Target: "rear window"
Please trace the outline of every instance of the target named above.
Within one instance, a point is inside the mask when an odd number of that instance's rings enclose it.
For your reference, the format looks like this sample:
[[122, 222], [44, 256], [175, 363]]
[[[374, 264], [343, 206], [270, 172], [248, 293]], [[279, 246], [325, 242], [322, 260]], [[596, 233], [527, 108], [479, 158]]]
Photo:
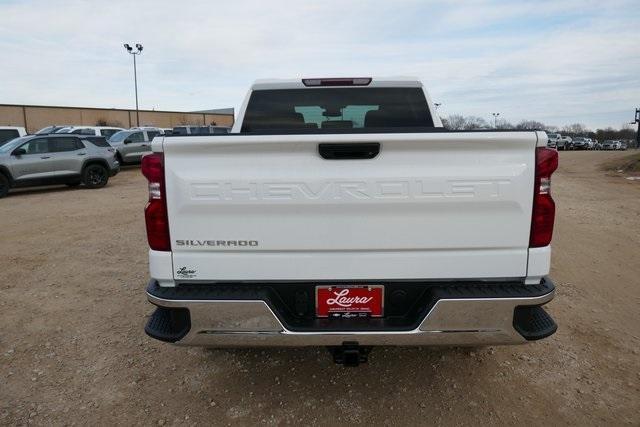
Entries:
[[252, 93], [246, 110], [241, 132], [257, 132], [266, 130], [301, 131], [325, 130], [329, 132], [353, 129], [410, 128], [429, 128], [434, 126], [425, 96], [421, 88], [320, 88], [314, 89], [258, 90]]
[[93, 136], [91, 136], [83, 138], [96, 146], [101, 147], [107, 148], [112, 146], [107, 142], [107, 141], [105, 137]]
[[91, 135], [95, 135], [95, 130], [91, 128], [83, 128], [79, 129], [76, 129], [71, 132], [73, 134]]
[[0, 146], [9, 141], [20, 136], [18, 131], [14, 129], [0, 129]]
[[109, 141], [114, 142], [122, 142], [126, 138], [134, 132], [132, 131], [123, 131], [125, 130], [114, 133], [109, 139]]
[[36, 135], [52, 133], [60, 127], [52, 126], [48, 126], [46, 127], [41, 129], [35, 133]]
[[100, 134], [106, 138], [108, 139], [109, 138], [116, 133], [120, 131], [120, 129], [100, 129]]

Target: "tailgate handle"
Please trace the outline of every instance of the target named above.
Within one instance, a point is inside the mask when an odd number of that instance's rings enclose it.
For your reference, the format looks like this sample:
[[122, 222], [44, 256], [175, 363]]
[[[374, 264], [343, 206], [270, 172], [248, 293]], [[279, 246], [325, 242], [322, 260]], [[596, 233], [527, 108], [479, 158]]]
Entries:
[[374, 158], [379, 154], [380, 148], [380, 143], [319, 143], [319, 153], [322, 158], [330, 160], [368, 159]]

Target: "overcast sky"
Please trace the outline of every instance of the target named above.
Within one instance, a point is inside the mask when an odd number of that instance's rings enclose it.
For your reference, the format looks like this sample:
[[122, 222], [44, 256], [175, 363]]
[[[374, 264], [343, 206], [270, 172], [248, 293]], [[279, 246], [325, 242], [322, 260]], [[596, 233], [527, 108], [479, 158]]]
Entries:
[[56, 1], [0, 0], [0, 64], [0, 103], [130, 108], [134, 106], [132, 59], [123, 49], [123, 42], [144, 44], [144, 51], [138, 62], [140, 108], [186, 111], [239, 106], [250, 83], [257, 78], [340, 76], [416, 76], [423, 80], [435, 101], [442, 103], [441, 114], [458, 113], [481, 116], [489, 121], [492, 111], [513, 122], [526, 118], [560, 126], [578, 121], [592, 127], [619, 126], [632, 120], [635, 107], [640, 107], [640, 5], [638, 0], [496, 1], [374, 1], [325, 0], [321, 2], [264, 0], [202, 1]]

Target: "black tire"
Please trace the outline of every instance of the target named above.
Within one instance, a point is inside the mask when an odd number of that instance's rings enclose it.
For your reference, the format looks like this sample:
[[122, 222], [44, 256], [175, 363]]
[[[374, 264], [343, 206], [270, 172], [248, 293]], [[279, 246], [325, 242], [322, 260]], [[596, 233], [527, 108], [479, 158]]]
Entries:
[[116, 154], [116, 159], [120, 164], [121, 166], [126, 165], [126, 164], [123, 159], [120, 153], [118, 151]]
[[106, 168], [99, 164], [90, 164], [84, 168], [82, 175], [82, 181], [86, 187], [92, 189], [104, 187], [107, 183], [109, 178], [109, 174]]
[[10, 183], [8, 179], [4, 174], [0, 173], [0, 198], [7, 196], [10, 187]]

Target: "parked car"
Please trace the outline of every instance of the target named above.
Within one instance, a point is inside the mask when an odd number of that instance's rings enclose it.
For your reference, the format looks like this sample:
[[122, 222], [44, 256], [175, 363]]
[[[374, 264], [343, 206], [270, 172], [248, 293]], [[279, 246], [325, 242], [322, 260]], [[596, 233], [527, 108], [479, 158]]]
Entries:
[[627, 150], [628, 146], [626, 142], [624, 141], [620, 141], [620, 147], [619, 149], [623, 151]]
[[90, 140], [79, 135], [50, 135], [33, 135], [17, 138], [0, 147], [0, 197], [6, 196], [10, 188], [19, 187], [61, 184], [72, 186], [83, 184], [89, 188], [100, 188], [107, 184], [109, 177], [119, 172], [119, 164], [115, 157], [115, 150], [102, 140]]
[[560, 150], [568, 150], [572, 149], [572, 138], [568, 136], [561, 136], [559, 140], [557, 142], [557, 149]]
[[63, 134], [74, 134], [89, 135], [102, 136], [108, 139], [113, 135], [118, 132], [124, 130], [123, 128], [114, 127], [96, 126], [69, 126], [58, 129], [54, 133]]
[[137, 127], [132, 127], [127, 130], [134, 130], [153, 131], [158, 131], [161, 133], [162, 133], [162, 129], [158, 127], [154, 126], [135, 126]]
[[318, 79], [257, 81], [250, 90], [230, 135], [168, 136], [142, 159], [142, 172], [150, 184], [145, 214], [150, 274], [146, 297], [157, 307], [144, 329], [153, 338], [182, 345], [215, 346], [331, 346], [335, 362], [356, 365], [365, 359], [370, 345], [484, 345], [525, 343], [552, 335], [558, 326], [541, 306], [553, 299], [554, 285], [548, 276], [555, 208], [548, 186], [559, 159], [557, 150], [540, 145], [544, 132], [449, 131], [444, 129], [430, 98], [420, 82], [413, 79]]
[[603, 150], [616, 150], [618, 146], [618, 141], [614, 140], [607, 140], [603, 142], [602, 147], [603, 145]]
[[603, 145], [602, 142], [595, 140], [594, 149], [597, 150], [602, 150], [603, 148], [602, 149]]
[[216, 126], [178, 126], [173, 128], [172, 135], [205, 135], [224, 134], [228, 134], [230, 130], [230, 127]]
[[561, 135], [557, 133], [547, 133], [548, 140], [547, 145], [549, 147], [554, 148], [558, 148], [558, 143], [561, 139]]
[[582, 137], [574, 137], [572, 143], [572, 149], [575, 150], [588, 150], [590, 146], [590, 144], [588, 140], [588, 138]]
[[24, 136], [27, 134], [24, 127], [6, 126], [0, 126], [0, 146], [1, 146], [15, 138]]
[[34, 134], [37, 135], [41, 135], [54, 133], [58, 130], [67, 127], [69, 127], [69, 125], [50, 125], [39, 130]]
[[159, 128], [145, 128], [143, 129], [137, 129], [123, 130], [112, 135], [108, 140], [109, 144], [114, 147], [117, 151], [116, 155], [121, 164], [125, 164], [139, 162], [144, 154], [151, 152], [151, 142], [154, 137], [162, 134]]

